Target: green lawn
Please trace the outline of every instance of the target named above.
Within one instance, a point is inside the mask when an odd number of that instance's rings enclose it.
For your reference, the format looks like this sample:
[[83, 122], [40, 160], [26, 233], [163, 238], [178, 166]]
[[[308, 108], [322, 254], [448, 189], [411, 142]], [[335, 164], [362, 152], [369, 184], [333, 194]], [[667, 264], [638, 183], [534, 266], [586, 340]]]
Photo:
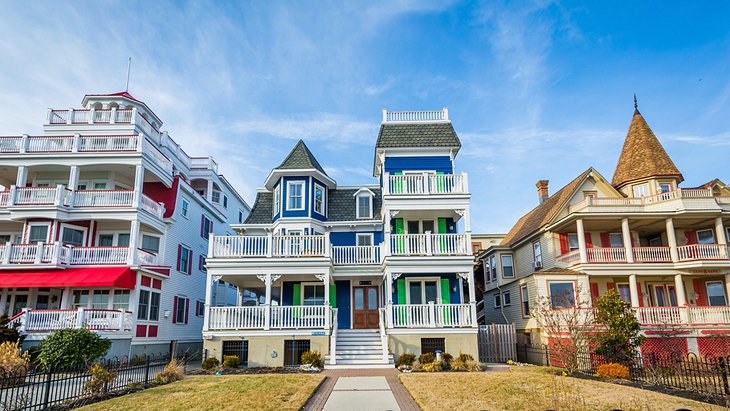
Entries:
[[269, 374], [263, 375], [194, 376], [190, 376], [181, 381], [145, 390], [132, 394], [101, 402], [80, 408], [82, 410], [112, 410], [116, 411], [133, 410], [251, 410], [298, 410], [303, 406], [322, 380], [323, 376], [310, 374]]
[[543, 411], [547, 409], [562, 410], [606, 410], [613, 409], [650, 411], [657, 410], [673, 410], [679, 408], [687, 408], [695, 411], [704, 410], [724, 410], [726, 408], [650, 391], [607, 382], [595, 381], [555, 375], [555, 371], [544, 367], [510, 367], [510, 372], [454, 373], [422, 373], [400, 374], [399, 378], [423, 410], [528, 410]]

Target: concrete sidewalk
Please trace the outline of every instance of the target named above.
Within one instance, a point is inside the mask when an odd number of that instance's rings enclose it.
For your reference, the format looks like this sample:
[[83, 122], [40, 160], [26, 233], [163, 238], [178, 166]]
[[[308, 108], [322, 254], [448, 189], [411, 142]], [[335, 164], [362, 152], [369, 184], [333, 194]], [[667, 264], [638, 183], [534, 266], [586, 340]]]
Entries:
[[324, 411], [331, 411], [350, 410], [354, 411], [367, 410], [384, 410], [400, 411], [400, 408], [393, 393], [390, 388], [385, 376], [373, 376], [369, 377], [339, 377], [332, 391], [324, 406]]

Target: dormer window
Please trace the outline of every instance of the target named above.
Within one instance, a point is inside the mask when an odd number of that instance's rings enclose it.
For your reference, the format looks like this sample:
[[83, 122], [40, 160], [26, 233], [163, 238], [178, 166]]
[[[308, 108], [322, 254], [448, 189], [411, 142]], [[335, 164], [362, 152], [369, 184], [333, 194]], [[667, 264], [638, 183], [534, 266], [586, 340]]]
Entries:
[[287, 191], [287, 210], [304, 210], [303, 192], [304, 182], [302, 181], [298, 181], [296, 182], [288, 182]]
[[325, 215], [325, 196], [324, 192], [325, 192], [324, 188], [320, 185], [315, 183], [314, 188], [314, 200], [313, 198], [314, 206], [314, 211], [321, 215]]
[[368, 194], [361, 194], [356, 197], [357, 213], [357, 219], [368, 218], [372, 218], [372, 196]]

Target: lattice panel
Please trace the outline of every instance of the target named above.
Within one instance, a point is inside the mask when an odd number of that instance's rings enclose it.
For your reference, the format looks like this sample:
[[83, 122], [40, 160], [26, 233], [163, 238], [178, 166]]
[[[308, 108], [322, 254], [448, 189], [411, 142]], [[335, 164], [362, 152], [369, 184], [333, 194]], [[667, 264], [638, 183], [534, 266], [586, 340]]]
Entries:
[[718, 336], [714, 337], [701, 337], [697, 338], [698, 349], [700, 356], [709, 358], [712, 357], [726, 357], [730, 355], [730, 336]]
[[669, 355], [677, 355], [686, 356], [688, 352], [688, 348], [687, 339], [684, 337], [668, 337], [670, 338], [658, 337], [653, 338], [649, 337], [644, 341], [641, 347], [641, 352], [644, 357], [648, 356], [648, 354], [652, 353], [660, 357], [663, 357]]

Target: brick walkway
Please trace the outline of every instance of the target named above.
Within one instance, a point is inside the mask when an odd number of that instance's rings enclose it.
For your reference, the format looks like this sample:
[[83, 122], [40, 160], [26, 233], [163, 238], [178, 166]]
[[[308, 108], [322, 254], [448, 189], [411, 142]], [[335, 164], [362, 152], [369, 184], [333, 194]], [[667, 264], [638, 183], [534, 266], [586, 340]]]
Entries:
[[319, 388], [306, 404], [303, 409], [307, 411], [318, 411], [322, 410], [334, 387], [339, 377], [354, 377], [383, 376], [385, 377], [396, 400], [402, 411], [416, 411], [421, 410], [405, 388], [397, 378], [399, 371], [394, 368], [392, 369], [348, 369], [324, 370], [322, 373], [325, 379]]

